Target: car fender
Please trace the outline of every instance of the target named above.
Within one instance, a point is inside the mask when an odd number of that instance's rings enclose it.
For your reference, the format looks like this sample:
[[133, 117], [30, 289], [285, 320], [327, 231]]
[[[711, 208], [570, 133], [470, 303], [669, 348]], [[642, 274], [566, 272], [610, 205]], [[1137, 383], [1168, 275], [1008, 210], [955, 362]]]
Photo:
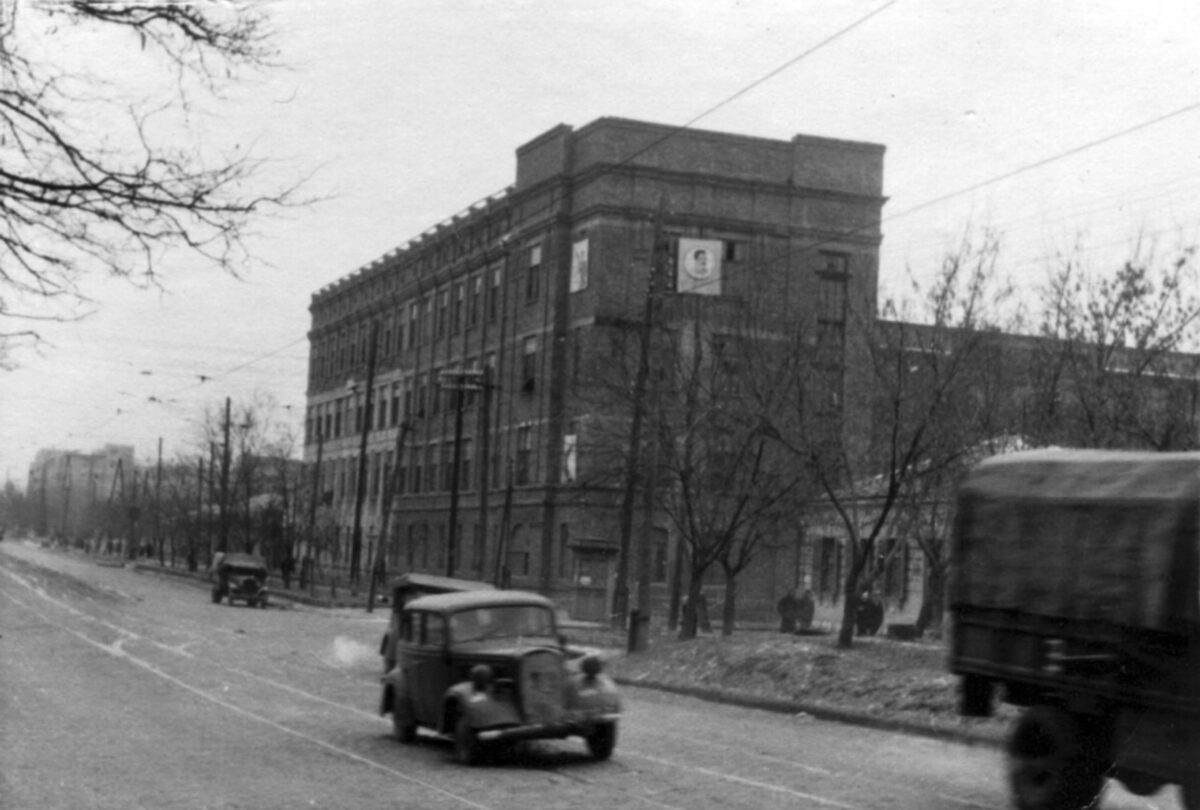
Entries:
[[488, 728], [507, 725], [513, 725], [522, 723], [521, 716], [513, 700], [498, 697], [488, 689], [478, 690], [469, 680], [450, 687], [446, 694], [446, 705], [457, 704], [459, 710], [467, 716], [470, 724], [474, 728]]
[[402, 698], [406, 693], [406, 686], [404, 674], [400, 667], [394, 667], [381, 677], [381, 696], [379, 713], [383, 715], [407, 707], [409, 702]]
[[612, 678], [602, 673], [589, 675], [579, 672], [571, 674], [566, 691], [568, 709], [611, 714], [619, 713], [621, 709], [620, 695], [616, 685]]

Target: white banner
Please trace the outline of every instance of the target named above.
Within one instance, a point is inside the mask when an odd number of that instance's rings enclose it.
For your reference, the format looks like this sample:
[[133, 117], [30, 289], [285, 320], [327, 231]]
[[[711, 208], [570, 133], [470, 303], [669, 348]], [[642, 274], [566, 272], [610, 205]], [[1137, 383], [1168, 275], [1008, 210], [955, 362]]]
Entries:
[[588, 284], [588, 240], [584, 239], [573, 244], [572, 249], [571, 269], [569, 289], [572, 293], [585, 289]]

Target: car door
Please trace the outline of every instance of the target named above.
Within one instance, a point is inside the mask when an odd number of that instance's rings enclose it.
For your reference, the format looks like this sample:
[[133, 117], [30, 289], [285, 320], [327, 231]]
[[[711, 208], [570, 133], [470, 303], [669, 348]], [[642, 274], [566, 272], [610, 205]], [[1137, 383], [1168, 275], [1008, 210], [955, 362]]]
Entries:
[[426, 612], [415, 612], [411, 619], [415, 643], [410, 648], [411, 654], [406, 656], [405, 675], [413, 702], [413, 710], [418, 723], [429, 728], [437, 728], [440, 720], [442, 699], [446, 690], [450, 685], [450, 670], [448, 658], [445, 619], [441, 614]]

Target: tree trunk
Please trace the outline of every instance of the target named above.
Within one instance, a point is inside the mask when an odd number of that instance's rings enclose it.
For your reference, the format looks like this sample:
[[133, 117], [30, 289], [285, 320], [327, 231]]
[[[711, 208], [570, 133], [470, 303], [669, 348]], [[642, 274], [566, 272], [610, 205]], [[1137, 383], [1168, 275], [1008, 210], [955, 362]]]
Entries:
[[698, 630], [698, 615], [696, 606], [699, 602], [702, 591], [704, 571], [693, 564], [689, 571], [688, 594], [683, 610], [683, 618], [679, 636], [679, 640], [690, 640], [696, 638]]
[[946, 572], [944, 563], [928, 558], [924, 580], [922, 602], [916, 624], [917, 634], [923, 634], [930, 627], [940, 627], [944, 617]]
[[725, 578], [724, 587], [724, 600], [722, 616], [722, 636], [727, 637], [732, 635], [735, 626], [736, 610], [737, 586], [736, 573], [726, 568], [723, 573]]

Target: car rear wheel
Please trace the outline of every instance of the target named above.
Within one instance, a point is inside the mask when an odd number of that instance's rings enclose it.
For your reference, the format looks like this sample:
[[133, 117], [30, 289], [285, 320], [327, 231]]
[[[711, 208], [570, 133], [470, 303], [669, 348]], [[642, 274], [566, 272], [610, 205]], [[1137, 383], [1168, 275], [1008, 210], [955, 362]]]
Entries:
[[211, 599], [213, 604], [219, 604], [222, 599], [222, 594], [219, 588], [214, 588], [211, 592]]
[[393, 707], [392, 716], [393, 729], [396, 740], [403, 744], [411, 744], [415, 742], [417, 737], [417, 726], [407, 717], [405, 712], [401, 711], [399, 705]]
[[482, 745], [474, 728], [471, 727], [469, 720], [465, 715], [460, 715], [455, 725], [455, 752], [457, 761], [461, 764], [469, 766], [478, 764], [482, 755]]
[[1038, 706], [1026, 710], [1016, 722], [1008, 742], [1008, 758], [1009, 780], [1017, 810], [1086, 810], [1097, 804], [1104, 783], [1104, 768], [1099, 758], [1084, 751], [1081, 721], [1063, 710], [1049, 706]]
[[610, 757], [614, 749], [617, 737], [617, 724], [609, 722], [598, 725], [586, 738], [586, 743], [589, 751], [593, 757], [599, 760], [605, 760]]

